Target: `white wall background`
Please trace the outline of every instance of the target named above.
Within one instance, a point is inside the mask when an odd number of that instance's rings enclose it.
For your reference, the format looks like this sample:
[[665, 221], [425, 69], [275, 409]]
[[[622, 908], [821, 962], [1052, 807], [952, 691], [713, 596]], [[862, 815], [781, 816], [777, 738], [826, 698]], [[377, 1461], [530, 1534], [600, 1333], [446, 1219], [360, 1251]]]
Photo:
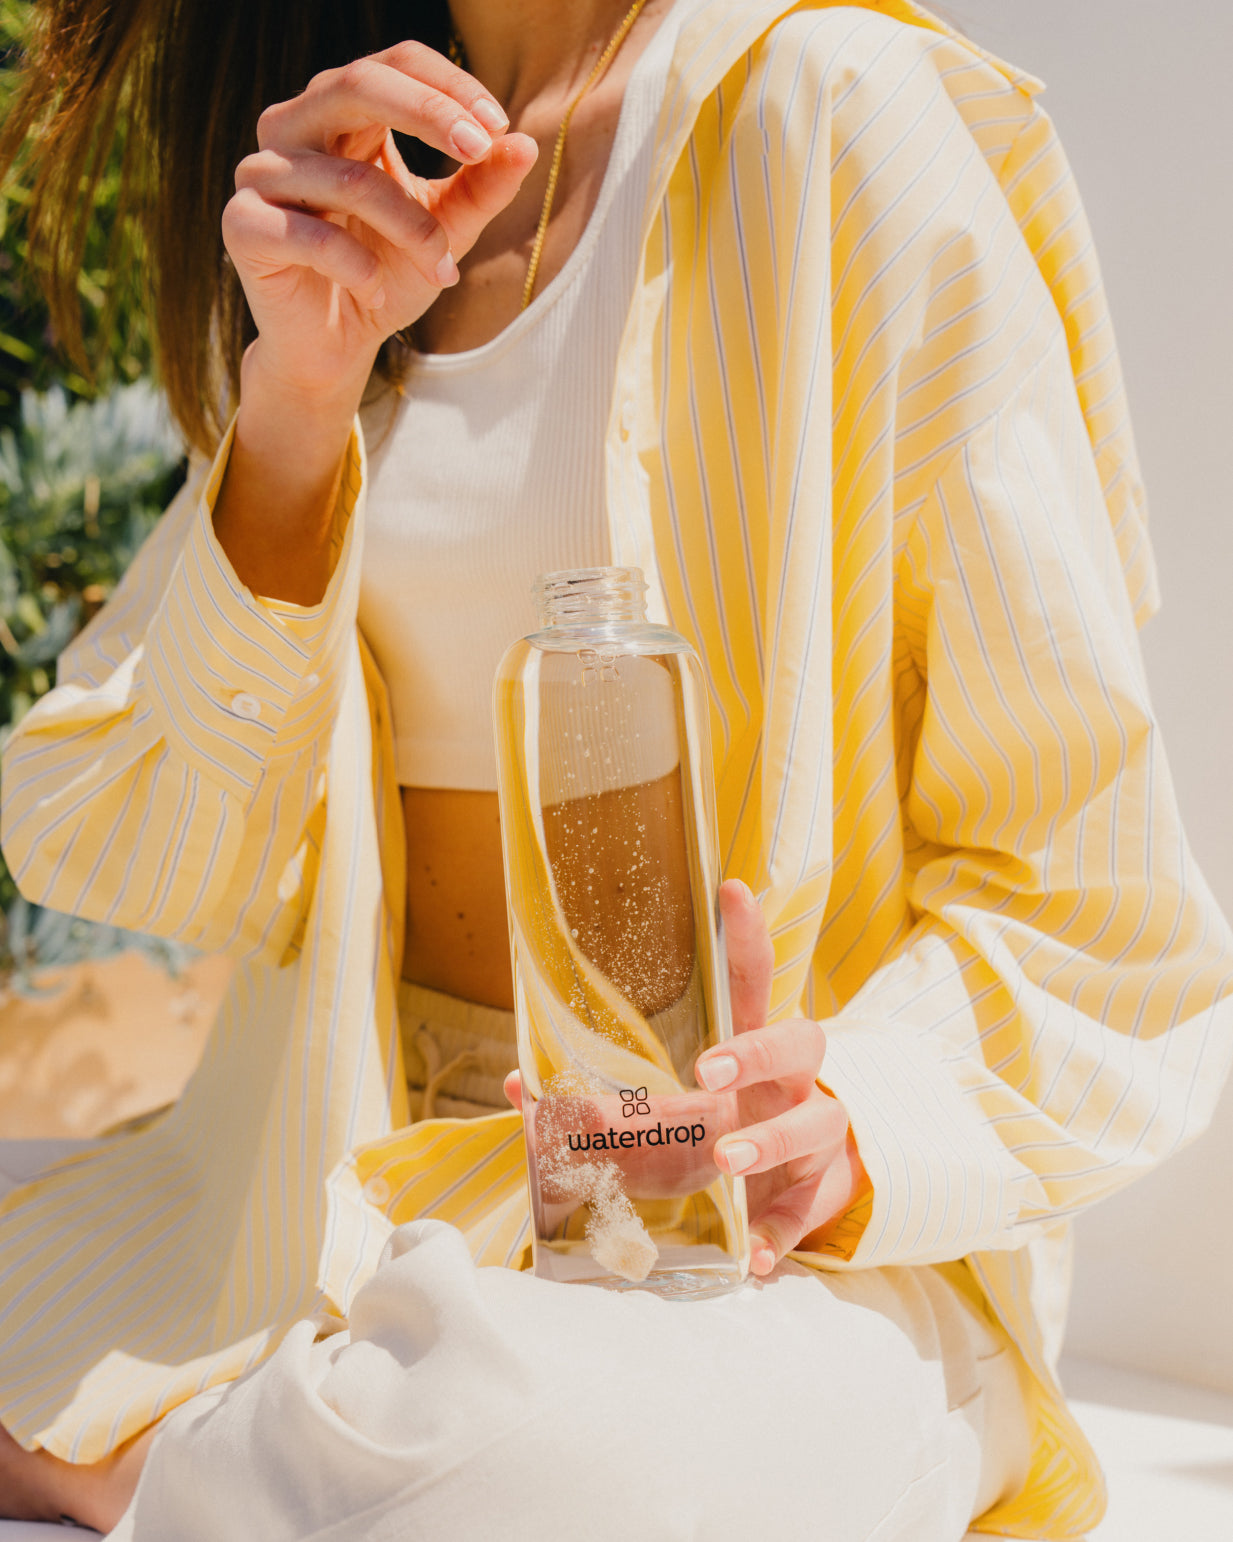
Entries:
[[[1148, 496], [1165, 606], [1144, 632], [1144, 651], [1191, 844], [1227, 914], [1233, 914], [1233, 144], [1229, 100], [1233, 85], [1233, 4], [1228, 0], [938, 0], [973, 38], [1047, 82], [1043, 104], [1061, 131], [1090, 215], [1117, 329]], [[1233, 1094], [1231, 1089], [1210, 1133], [1159, 1172], [1083, 1218], [1069, 1347], [1078, 1353], [1233, 1391]]]

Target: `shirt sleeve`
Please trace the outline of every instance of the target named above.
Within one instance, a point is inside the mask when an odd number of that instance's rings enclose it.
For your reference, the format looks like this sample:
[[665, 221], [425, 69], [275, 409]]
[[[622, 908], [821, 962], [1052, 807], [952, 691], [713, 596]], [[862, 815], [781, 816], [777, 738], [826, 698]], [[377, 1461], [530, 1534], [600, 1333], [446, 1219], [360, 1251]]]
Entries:
[[262, 600], [242, 584], [213, 533], [213, 506], [229, 460], [234, 421], [211, 464], [199, 463], [99, 616], [60, 659], [57, 686], [28, 712], [4, 748], [2, 820], [4, 852], [21, 892], [34, 902], [81, 916], [209, 947], [275, 943], [295, 928], [290, 910], [306, 903], [306, 887], [285, 881], [289, 863], [306, 869], [302, 848], [324, 799], [323, 771], [354, 636], [362, 537], [364, 454], [358, 422], [348, 443], [334, 514], [334, 567], [323, 602], [308, 608]]
[[872, 1202], [833, 1252], [859, 1266], [925, 1262], [1025, 1244], [1042, 1225], [1072, 1214], [1142, 1173], [1206, 1126], [1233, 1054], [1233, 940], [1187, 846], [1142, 666], [1130, 600], [1065, 353], [1060, 345], [946, 464], [917, 516], [897, 573], [897, 603], [912, 673], [899, 730], [910, 742], [906, 860], [913, 929], [852, 1000], [830, 1020], [822, 1083], [845, 1103], [873, 1189]]

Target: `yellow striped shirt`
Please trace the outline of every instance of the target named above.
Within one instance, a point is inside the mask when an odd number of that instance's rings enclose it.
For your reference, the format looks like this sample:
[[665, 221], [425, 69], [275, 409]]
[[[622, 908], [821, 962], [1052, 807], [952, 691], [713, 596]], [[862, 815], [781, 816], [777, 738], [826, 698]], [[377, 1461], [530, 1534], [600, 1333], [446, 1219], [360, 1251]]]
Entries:
[[[775, 1015], [805, 1010], [828, 1026], [823, 1082], [846, 1103], [874, 1191], [819, 1269], [964, 1259], [1035, 1375], [1037, 1439], [1028, 1487], [981, 1522], [1008, 1535], [1075, 1537], [1100, 1518], [1101, 1475], [1059, 1392], [1052, 1370], [1068, 1217], [1163, 1158], [1206, 1124], [1233, 1049], [1233, 942], [1185, 845], [1134, 632], [1156, 603], [1144, 503], [1104, 294], [1078, 194], [1032, 80], [982, 53], [908, 0], [842, 6], [705, 0], [679, 35], [659, 124], [639, 280], [619, 356], [606, 454], [611, 559], [646, 571], [654, 611], [696, 642], [709, 674], [724, 869], [759, 892], [776, 941]], [[259, 1361], [298, 1316], [346, 1308], [394, 1222], [429, 1213], [459, 1224], [481, 1262], [519, 1263], [528, 1227], [518, 1117], [406, 1123], [395, 1023], [405, 852], [384, 691], [354, 625], [364, 509], [364, 449], [356, 432], [338, 506], [338, 560], [325, 602], [309, 611], [266, 603], [242, 589], [213, 536], [210, 511], [229, 447], [195, 473], [107, 607], [62, 661], [58, 687], [25, 718], [4, 757], [4, 847], [25, 892], [42, 903], [237, 954], [237, 975], [200, 1069], [172, 1112], [11, 1194], [0, 1207], [0, 1421], [25, 1443], [90, 1461], [192, 1394]]]

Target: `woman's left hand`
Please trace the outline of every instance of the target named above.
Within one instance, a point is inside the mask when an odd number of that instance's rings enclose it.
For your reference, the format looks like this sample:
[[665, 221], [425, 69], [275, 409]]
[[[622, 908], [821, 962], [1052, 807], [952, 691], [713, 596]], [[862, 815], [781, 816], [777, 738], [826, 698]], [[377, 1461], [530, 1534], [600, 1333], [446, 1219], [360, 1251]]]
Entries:
[[714, 1147], [717, 1166], [746, 1179], [751, 1229], [751, 1271], [766, 1276], [788, 1251], [817, 1242], [869, 1185], [843, 1105], [816, 1083], [826, 1050], [825, 1032], [817, 1022], [798, 1018], [767, 1025], [774, 957], [770, 935], [758, 903], [744, 882], [729, 881], [720, 886], [719, 899], [727, 947], [734, 1039], [705, 1052], [695, 1063], [699, 1082], [710, 1091], [737, 1090], [742, 1128], [725, 1135]]

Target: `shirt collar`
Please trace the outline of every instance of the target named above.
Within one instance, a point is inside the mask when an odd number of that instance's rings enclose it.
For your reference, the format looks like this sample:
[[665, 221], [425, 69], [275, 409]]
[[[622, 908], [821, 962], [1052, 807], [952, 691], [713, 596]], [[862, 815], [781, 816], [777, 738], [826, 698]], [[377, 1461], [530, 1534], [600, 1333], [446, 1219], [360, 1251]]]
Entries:
[[[827, 8], [825, 4], [784, 0], [694, 0], [676, 42], [665, 91], [650, 189], [652, 208], [663, 194], [672, 170], [687, 141], [701, 105], [735, 63], [778, 19], [794, 11]], [[951, 38], [992, 67], [1015, 88], [1032, 97], [1044, 89], [1041, 81], [981, 47], [915, 0], [856, 0], [858, 6]]]

